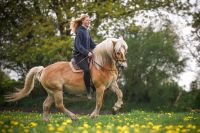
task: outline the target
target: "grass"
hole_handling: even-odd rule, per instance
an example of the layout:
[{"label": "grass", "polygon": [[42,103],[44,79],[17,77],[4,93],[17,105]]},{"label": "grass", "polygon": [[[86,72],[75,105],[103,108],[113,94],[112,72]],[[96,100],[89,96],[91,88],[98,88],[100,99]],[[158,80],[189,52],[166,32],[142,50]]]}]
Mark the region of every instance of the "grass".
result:
[{"label": "grass", "polygon": [[160,111],[156,112],[150,111],[145,111],[141,109],[137,109],[131,111],[127,113],[122,113],[115,115],[101,115],[95,119],[91,119],[86,115],[79,115],[79,120],[75,121],[71,121],[68,117],[61,113],[50,114],[51,122],[46,122],[42,121],[42,114],[33,112],[29,113],[14,111],[16,112],[8,111],[0,112],[0,132],[4,133],[5,132],[20,132],[41,133],[39,132],[46,133],[52,133],[56,132],[58,133],[62,132],[71,133],[83,133],[94,132],[99,133],[104,132],[102,133],[117,132],[130,133],[134,132],[138,133],[139,132],[143,133],[156,132],[178,133],[179,132],[194,132],[192,133],[200,132],[200,114],[196,112],[170,112]]}]

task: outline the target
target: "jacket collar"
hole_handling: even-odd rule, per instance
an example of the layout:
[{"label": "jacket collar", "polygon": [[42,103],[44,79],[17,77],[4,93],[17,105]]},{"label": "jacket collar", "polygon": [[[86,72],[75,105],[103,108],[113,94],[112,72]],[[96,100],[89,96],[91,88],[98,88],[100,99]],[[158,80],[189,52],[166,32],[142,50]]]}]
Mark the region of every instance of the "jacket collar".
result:
[{"label": "jacket collar", "polygon": [[88,30],[89,29],[82,25],[79,27],[82,29]]}]

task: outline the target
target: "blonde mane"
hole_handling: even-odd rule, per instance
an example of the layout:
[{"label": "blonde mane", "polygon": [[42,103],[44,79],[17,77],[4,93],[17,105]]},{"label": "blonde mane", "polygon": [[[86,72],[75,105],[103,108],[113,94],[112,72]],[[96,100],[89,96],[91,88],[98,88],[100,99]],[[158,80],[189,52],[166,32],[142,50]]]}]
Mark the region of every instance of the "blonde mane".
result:
[{"label": "blonde mane", "polygon": [[[113,59],[112,54],[113,54],[113,50],[118,51],[119,51],[119,50],[123,44],[127,50],[127,45],[123,39],[109,38],[108,38],[102,42],[96,46],[96,47],[93,52],[94,52],[94,61],[96,62],[95,65],[97,68],[98,69],[100,70],[101,68],[99,65],[103,66],[104,64],[110,62],[108,63],[113,63]],[[113,42],[116,42],[114,49],[113,47]]]}]

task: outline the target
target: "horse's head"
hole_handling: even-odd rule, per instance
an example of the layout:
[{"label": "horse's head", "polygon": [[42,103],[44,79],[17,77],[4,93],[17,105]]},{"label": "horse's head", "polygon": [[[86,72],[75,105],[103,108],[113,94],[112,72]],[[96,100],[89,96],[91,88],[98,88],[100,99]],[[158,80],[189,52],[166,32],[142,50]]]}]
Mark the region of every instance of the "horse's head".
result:
[{"label": "horse's head", "polygon": [[116,62],[116,66],[123,69],[127,67],[127,62],[126,55],[128,48],[127,44],[126,43],[123,39],[124,38],[120,38],[116,40],[112,40],[113,46],[114,46],[113,49],[114,47],[113,53],[113,57]]}]

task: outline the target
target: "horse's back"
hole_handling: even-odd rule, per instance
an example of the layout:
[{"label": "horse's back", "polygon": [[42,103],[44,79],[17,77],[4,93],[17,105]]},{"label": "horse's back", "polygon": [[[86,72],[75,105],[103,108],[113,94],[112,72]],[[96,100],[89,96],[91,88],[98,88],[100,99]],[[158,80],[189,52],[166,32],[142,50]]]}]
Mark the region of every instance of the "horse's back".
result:
[{"label": "horse's back", "polygon": [[71,69],[69,67],[69,62],[64,61],[61,61],[54,63],[45,67],[42,72],[41,75],[41,82],[44,87],[49,88],[50,85],[53,88],[57,88],[61,87],[61,86],[63,82],[63,74],[66,73],[67,69]]},{"label": "horse's back", "polygon": [[56,69],[54,68],[61,66],[59,67],[65,66],[69,64],[69,62],[65,61],[60,61],[56,62],[45,67],[45,69]]},{"label": "horse's back", "polygon": [[[83,73],[74,73],[71,69],[69,62],[63,61],[59,61],[44,68],[42,73],[41,76],[41,82],[43,86],[43,87],[51,89],[57,88],[55,89],[63,89],[63,87],[69,88],[71,92],[72,91],[76,91],[80,89],[80,91],[83,91],[84,89],[84,83],[82,77],[83,79]],[[76,88],[76,90],[75,90],[71,88]]]}]

